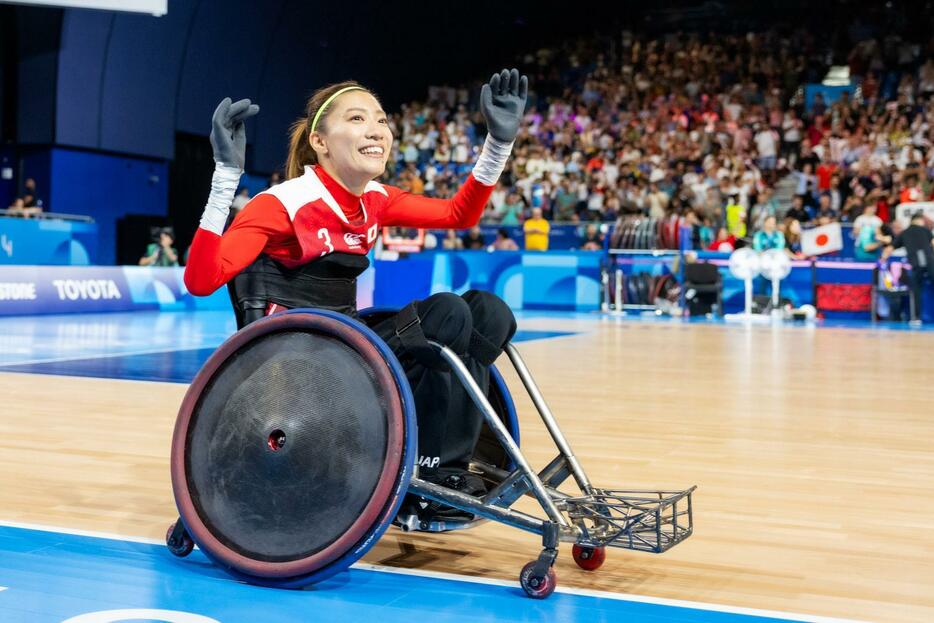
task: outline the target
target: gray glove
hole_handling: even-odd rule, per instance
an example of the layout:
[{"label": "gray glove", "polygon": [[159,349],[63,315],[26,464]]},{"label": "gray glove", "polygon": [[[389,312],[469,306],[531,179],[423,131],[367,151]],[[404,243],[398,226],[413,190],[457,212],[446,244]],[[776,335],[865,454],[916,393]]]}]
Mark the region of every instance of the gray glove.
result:
[{"label": "gray glove", "polygon": [[528,80],[526,76],[520,76],[517,69],[505,70],[493,75],[488,84],[483,85],[481,92],[480,107],[487,124],[489,134],[495,139],[507,143],[511,143],[518,133],[519,125],[525,109],[528,87]]},{"label": "gray glove", "polygon": [[242,99],[232,104],[231,98],[227,97],[220,102],[213,115],[210,138],[215,162],[243,170],[245,162],[245,153],[246,141],[244,120],[259,113],[259,106],[251,103],[250,99]]}]

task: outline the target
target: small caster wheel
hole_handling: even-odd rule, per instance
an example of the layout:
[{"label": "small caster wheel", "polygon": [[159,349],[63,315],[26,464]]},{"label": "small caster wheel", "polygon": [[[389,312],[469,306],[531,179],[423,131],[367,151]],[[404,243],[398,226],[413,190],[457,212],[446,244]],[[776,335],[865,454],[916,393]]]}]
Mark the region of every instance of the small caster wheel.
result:
[{"label": "small caster wheel", "polygon": [[170,552],[177,557],[186,557],[192,552],[194,545],[193,541],[187,532],[183,532],[181,536],[173,539],[172,535],[176,527],[176,523],[172,523],[169,527],[166,534],[166,545]]},{"label": "small caster wheel", "polygon": [[543,599],[551,595],[554,591],[557,585],[556,576],[554,569],[550,567],[544,577],[537,577],[533,576],[533,571],[537,561],[533,561],[526,564],[523,568],[520,574],[520,584],[528,596],[534,599]]},{"label": "small caster wheel", "polygon": [[575,544],[572,549],[572,556],[577,565],[581,568],[588,571],[594,571],[601,567],[605,561],[606,557],[606,552],[605,547],[588,547]]}]

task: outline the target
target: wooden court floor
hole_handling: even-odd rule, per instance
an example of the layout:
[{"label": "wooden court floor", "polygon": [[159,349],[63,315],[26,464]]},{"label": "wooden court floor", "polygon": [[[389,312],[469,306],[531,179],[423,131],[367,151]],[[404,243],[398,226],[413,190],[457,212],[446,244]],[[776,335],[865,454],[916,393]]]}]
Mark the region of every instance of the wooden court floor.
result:
[{"label": "wooden court floor", "polygon": [[[560,585],[676,599],[875,621],[934,621],[934,333],[795,327],[772,328],[535,318],[522,321],[525,329],[580,331],[574,335],[524,343],[520,348],[582,462],[597,486],[679,489],[696,483],[694,536],[662,556],[612,549],[603,568],[594,574],[577,569],[566,546],[556,566]],[[178,384],[0,373],[0,520],[159,538],[175,516],[168,471],[168,450],[175,413],[186,387]],[[511,580],[540,547],[535,536],[489,523],[471,532],[439,535],[404,534],[391,529],[366,558],[368,562]],[[554,454],[544,429],[505,360],[499,364],[510,383],[520,412],[523,449],[539,468]]]}]

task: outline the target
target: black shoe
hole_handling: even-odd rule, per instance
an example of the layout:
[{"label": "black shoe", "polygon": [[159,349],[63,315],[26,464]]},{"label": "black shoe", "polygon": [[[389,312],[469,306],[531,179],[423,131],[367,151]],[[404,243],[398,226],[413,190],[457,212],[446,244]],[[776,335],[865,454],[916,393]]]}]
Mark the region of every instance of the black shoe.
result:
[{"label": "black shoe", "polygon": [[426,474],[423,479],[460,492],[477,497],[481,497],[487,493],[486,485],[480,476],[465,469],[454,467],[443,467],[438,469],[432,474]]},{"label": "black shoe", "polygon": [[[442,467],[419,475],[423,480],[476,497],[483,497],[487,492],[486,485],[479,476],[464,469],[453,467]],[[475,517],[472,513],[437,502],[417,498],[417,514],[421,520],[426,521],[438,520],[443,521],[472,521]]]}]

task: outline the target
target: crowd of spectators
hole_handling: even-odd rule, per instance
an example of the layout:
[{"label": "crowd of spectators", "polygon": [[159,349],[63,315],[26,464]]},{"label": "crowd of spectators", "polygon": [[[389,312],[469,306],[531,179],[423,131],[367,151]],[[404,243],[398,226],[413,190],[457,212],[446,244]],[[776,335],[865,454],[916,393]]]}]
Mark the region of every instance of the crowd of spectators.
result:
[{"label": "crowd of spectators", "polygon": [[[932,46],[855,24],[850,29],[846,62],[852,87],[831,102],[819,95],[805,99],[802,84],[820,82],[832,65],[830,43],[805,29],[755,32],[742,35],[673,33],[660,38],[625,33],[613,40],[591,38],[528,54],[520,65],[531,77],[529,106],[510,161],[483,216],[486,223],[515,226],[533,218],[533,209],[549,222],[611,222],[630,213],[661,219],[676,215],[693,228],[694,248],[725,249],[744,242],[767,248],[780,243],[799,256],[801,227],[838,222],[852,223],[859,258],[875,257],[888,231],[897,203],[931,198],[934,166],[934,59]],[[434,89],[428,102],[407,104],[392,119],[398,167],[387,174],[387,180],[413,192],[442,197],[451,196],[469,170],[485,134],[471,86],[458,89]]]}]

